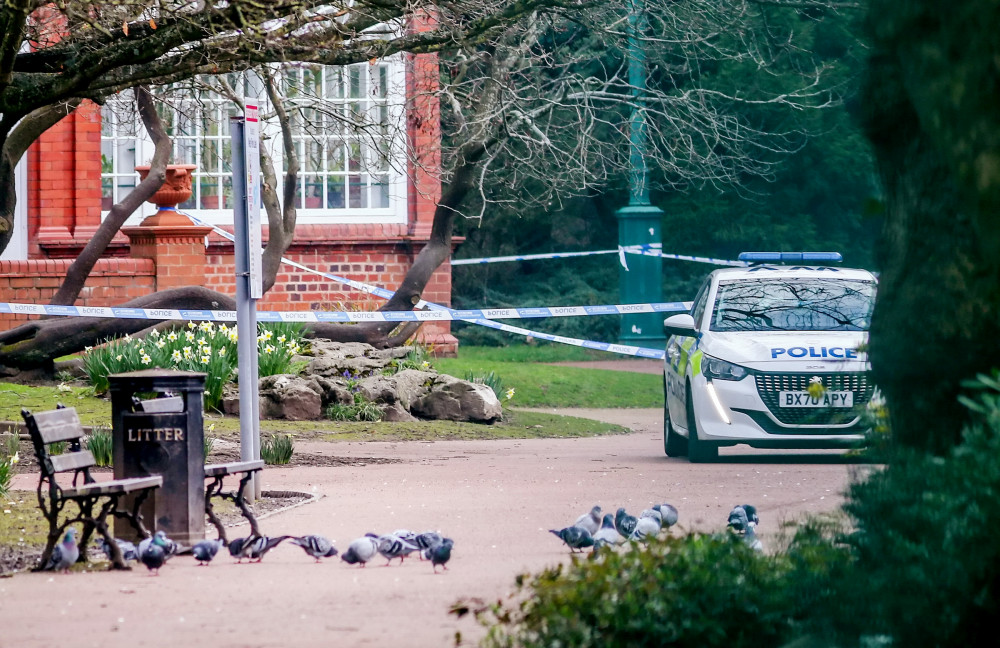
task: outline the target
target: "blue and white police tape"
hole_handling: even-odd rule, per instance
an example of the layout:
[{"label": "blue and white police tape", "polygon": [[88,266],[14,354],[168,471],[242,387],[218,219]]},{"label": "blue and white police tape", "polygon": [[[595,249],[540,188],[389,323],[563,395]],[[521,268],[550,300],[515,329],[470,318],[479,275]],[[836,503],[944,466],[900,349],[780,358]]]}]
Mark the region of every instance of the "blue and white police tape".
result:
[{"label": "blue and white police tape", "polygon": [[677,260],[725,266],[747,266],[747,262],[668,253],[662,251],[661,244],[644,244],[631,246],[620,246],[616,249],[573,252],[545,253],[462,259],[451,259],[451,265],[456,266],[486,264],[506,262],[536,260],[556,259],[611,254],[619,254],[622,264],[626,266],[623,255],[628,254],[647,256],[658,256],[665,259]]},{"label": "blue and white police tape", "polygon": [[[562,337],[512,326],[485,319],[470,319],[465,321],[508,332],[556,342],[622,354],[662,359],[664,355],[662,350],[620,345]],[[282,257],[282,262],[310,273],[338,282],[379,297],[389,299],[394,293],[386,289],[315,270]],[[197,224],[212,227],[215,232],[232,242],[235,238],[233,235],[218,227],[205,222],[193,215],[185,212],[181,212]],[[420,299],[414,308],[425,308],[438,313],[452,313],[452,308]],[[287,316],[294,318],[288,321],[308,321],[306,312],[293,312]],[[691,304],[681,304],[681,308],[672,310],[677,311],[689,310]],[[606,309],[610,307],[560,307],[563,308]],[[371,319],[371,315],[358,313],[357,317],[363,315],[369,319],[357,321],[380,321],[376,319]],[[422,314],[427,311],[398,311],[402,313]],[[258,313],[258,318],[264,320],[270,316]],[[611,312],[595,312],[589,314],[619,314]],[[646,305],[626,305],[633,308]],[[566,311],[566,316],[577,314]],[[672,312],[664,309],[656,312]]]},{"label": "blue and white police tape", "polygon": [[[690,303],[678,302],[612,305],[532,307],[525,308],[452,309],[438,305],[438,309],[414,311],[257,311],[258,321],[283,322],[376,322],[473,321],[491,319],[535,319],[539,318],[685,312],[690,309]],[[0,313],[74,317],[89,317],[156,320],[236,321],[236,310],[212,310],[110,307],[47,305],[0,302]]]}]

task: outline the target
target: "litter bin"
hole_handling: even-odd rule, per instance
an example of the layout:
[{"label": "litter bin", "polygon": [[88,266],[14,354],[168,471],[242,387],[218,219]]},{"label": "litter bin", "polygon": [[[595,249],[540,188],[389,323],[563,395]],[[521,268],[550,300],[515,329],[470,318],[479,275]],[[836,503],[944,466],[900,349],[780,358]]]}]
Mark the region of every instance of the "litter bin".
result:
[{"label": "litter bin", "polygon": [[141,511],[145,525],[152,531],[161,530],[170,538],[185,547],[205,538],[203,401],[206,373],[158,369],[139,371],[109,375],[113,423],[113,461],[115,478],[161,475],[164,483],[143,505]]}]

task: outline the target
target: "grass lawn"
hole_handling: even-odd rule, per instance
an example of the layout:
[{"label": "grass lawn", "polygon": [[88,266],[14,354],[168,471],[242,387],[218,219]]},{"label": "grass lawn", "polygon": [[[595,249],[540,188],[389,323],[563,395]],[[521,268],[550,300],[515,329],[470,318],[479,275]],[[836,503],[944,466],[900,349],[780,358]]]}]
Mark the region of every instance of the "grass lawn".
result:
[{"label": "grass lawn", "polygon": [[504,389],[515,388],[515,395],[510,404],[517,407],[651,408],[662,407],[663,399],[662,375],[549,365],[544,363],[567,361],[620,359],[612,354],[563,345],[527,346],[508,347],[461,347],[458,358],[435,358],[432,363],[438,371],[465,379],[471,376],[482,376],[491,372],[501,380]]}]

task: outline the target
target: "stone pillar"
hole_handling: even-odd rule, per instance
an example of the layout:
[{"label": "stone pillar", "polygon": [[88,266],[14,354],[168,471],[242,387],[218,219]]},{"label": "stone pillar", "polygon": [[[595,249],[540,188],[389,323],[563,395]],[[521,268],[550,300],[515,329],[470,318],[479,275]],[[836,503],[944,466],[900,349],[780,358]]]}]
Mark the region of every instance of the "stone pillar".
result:
[{"label": "stone pillar", "polygon": [[[192,225],[188,219],[175,212],[172,218],[168,213],[161,219],[153,221],[165,210],[161,210],[149,218],[141,226],[125,228],[121,231],[129,238],[132,258],[147,258],[153,260],[155,267],[155,291],[195,285],[204,285],[206,267],[205,238],[212,231],[212,227]],[[184,224],[176,224],[180,218]]]}]

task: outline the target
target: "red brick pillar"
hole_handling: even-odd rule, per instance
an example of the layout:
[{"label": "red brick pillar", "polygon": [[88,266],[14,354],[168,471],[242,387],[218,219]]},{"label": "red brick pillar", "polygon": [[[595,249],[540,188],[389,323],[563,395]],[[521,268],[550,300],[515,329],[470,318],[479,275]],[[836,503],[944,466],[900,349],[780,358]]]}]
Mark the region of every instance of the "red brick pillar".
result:
[{"label": "red brick pillar", "polygon": [[132,258],[150,258],[155,264],[155,291],[195,285],[205,285],[206,260],[205,247],[205,237],[212,231],[211,227],[186,225],[182,226],[167,225],[165,226],[144,226],[123,228],[122,232],[130,239]]}]

